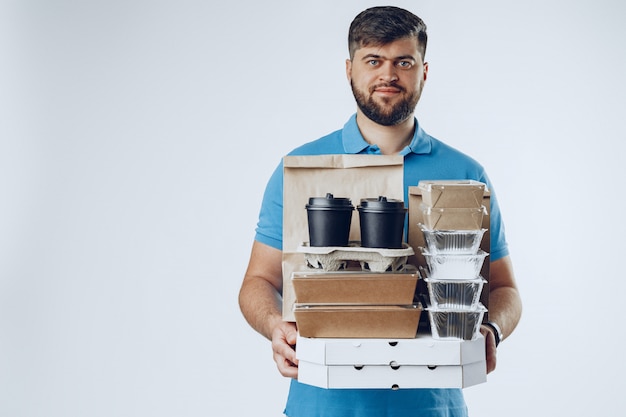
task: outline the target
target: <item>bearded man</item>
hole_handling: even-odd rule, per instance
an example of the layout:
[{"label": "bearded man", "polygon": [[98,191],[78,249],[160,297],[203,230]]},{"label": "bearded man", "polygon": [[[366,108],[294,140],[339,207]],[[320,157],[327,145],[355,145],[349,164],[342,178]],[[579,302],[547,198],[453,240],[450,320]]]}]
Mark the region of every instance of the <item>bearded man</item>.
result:
[{"label": "bearded man", "polygon": [[[502,220],[494,189],[482,166],[473,159],[427,134],[418,123],[414,113],[428,74],[428,65],[425,59],[427,39],[426,26],[422,20],[410,12],[396,7],[374,7],[361,12],[351,23],[348,40],[349,57],[346,61],[346,74],[356,101],[357,109],[342,129],[296,148],[289,155],[356,154],[404,155],[405,202],[409,186],[416,186],[420,180],[449,179],[468,179],[486,183],[491,192],[490,225],[491,243],[490,254],[489,317],[491,322],[480,329],[485,338],[487,372],[494,371],[496,364],[496,346],[514,330],[521,316],[521,303],[514,276]],[[282,247],[283,167],[280,163],[269,181],[265,192],[248,267],[240,291],[239,300],[242,313],[252,327],[271,341],[274,359],[281,374],[292,379],[285,414],[290,417],[312,417],[316,416],[343,417],[393,416],[448,417],[467,416],[467,409],[461,389],[324,389],[297,382],[298,369],[295,348],[297,329],[295,323],[283,321],[282,308]]]}]

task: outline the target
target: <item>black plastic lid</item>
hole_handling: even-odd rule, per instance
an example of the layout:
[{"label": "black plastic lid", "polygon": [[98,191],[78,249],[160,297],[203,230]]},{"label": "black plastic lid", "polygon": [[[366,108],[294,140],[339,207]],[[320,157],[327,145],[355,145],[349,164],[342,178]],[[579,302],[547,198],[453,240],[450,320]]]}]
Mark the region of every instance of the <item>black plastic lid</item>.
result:
[{"label": "black plastic lid", "polygon": [[354,207],[351,202],[350,198],[338,198],[334,197],[332,193],[327,193],[325,197],[313,197],[309,198],[309,202],[306,206],[306,208],[325,208],[344,209],[348,209],[352,210]]},{"label": "black plastic lid", "polygon": [[405,211],[406,209],[402,200],[388,199],[384,196],[380,196],[377,198],[371,198],[361,199],[359,209],[362,209],[374,211]]}]

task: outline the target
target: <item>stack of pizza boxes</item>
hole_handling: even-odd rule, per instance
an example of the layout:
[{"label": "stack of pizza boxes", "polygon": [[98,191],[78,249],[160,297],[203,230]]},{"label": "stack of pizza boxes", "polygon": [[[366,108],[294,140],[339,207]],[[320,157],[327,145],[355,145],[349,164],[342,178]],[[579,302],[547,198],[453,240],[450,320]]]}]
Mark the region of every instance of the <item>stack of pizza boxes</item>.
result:
[{"label": "stack of pizza boxes", "polygon": [[[453,321],[454,333],[444,331],[449,327],[431,327],[428,322],[437,321],[439,314],[450,314],[449,304],[435,292],[445,283],[457,283],[459,276],[452,279],[434,265],[445,252],[431,253],[427,238],[431,239],[430,231],[439,230],[431,212],[441,208],[437,203],[429,205],[429,192],[425,189],[423,202],[420,188],[411,187],[420,198],[408,207],[409,240],[398,247],[371,247],[363,245],[365,238],[339,246],[315,246],[305,241],[299,249],[304,253],[304,266],[290,274],[295,293],[294,314],[299,334],[295,351],[299,362],[298,381],[323,388],[462,388],[486,382],[484,341],[478,331],[463,335],[455,329],[460,325]],[[479,294],[484,282],[480,278],[465,279]],[[462,306],[479,313],[485,309],[480,303]],[[362,200],[358,215],[352,221],[363,222],[361,208],[365,204]],[[485,232],[482,228],[477,228],[476,239]],[[475,256],[487,256],[477,249]],[[436,293],[432,296],[427,293],[430,288]],[[451,261],[447,268],[455,268]]]}]

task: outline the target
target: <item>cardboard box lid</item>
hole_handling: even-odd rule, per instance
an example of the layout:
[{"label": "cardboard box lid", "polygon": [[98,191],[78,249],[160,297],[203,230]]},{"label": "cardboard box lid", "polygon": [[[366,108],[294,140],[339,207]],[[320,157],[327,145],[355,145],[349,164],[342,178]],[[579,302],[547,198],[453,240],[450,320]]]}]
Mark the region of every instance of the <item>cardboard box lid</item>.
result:
[{"label": "cardboard box lid", "polygon": [[417,187],[420,189],[424,204],[433,207],[462,208],[477,208],[481,206],[484,194],[487,188],[485,183],[473,180],[423,180],[419,182]]},{"label": "cardboard box lid", "polygon": [[291,275],[297,303],[318,303],[394,305],[407,305],[413,303],[417,282],[420,276],[416,273],[371,273],[359,271],[327,272],[296,272]]},{"label": "cardboard box lid", "polygon": [[486,382],[486,361],[481,361],[463,365],[439,366],[417,366],[413,365],[397,366],[329,366],[312,363],[305,361],[299,361],[298,374],[298,381],[307,384],[323,388],[371,388],[386,389],[433,388],[464,388]]},{"label": "cardboard box lid", "polygon": [[482,334],[472,341],[452,340],[434,340],[430,334],[418,334],[416,338],[410,339],[347,339],[309,338],[299,335],[296,344],[296,356],[299,360],[326,365],[387,365],[393,362],[402,365],[462,365],[485,360],[485,343]]}]

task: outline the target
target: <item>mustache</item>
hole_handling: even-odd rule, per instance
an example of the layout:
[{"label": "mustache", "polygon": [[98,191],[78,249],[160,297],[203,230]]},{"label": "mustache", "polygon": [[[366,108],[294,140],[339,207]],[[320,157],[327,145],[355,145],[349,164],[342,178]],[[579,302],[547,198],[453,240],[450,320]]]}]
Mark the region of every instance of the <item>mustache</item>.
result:
[{"label": "mustache", "polygon": [[402,92],[406,92],[406,89],[403,87],[394,82],[389,82],[391,83],[380,83],[375,85],[370,88],[370,93],[373,93],[376,89],[381,88],[389,88],[389,87],[397,89]]}]

